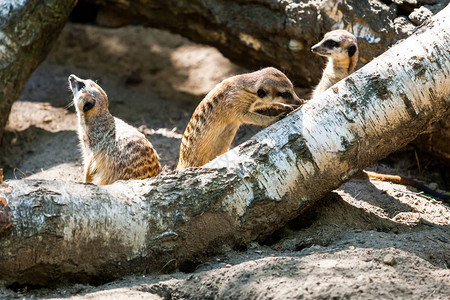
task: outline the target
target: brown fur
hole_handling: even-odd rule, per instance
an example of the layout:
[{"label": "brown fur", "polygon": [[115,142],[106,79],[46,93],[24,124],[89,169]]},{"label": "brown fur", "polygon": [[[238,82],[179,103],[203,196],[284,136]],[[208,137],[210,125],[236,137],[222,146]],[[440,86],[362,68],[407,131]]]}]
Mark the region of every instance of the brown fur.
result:
[{"label": "brown fur", "polygon": [[[359,55],[357,41],[355,36],[347,31],[343,30],[333,30],[335,31],[328,32],[320,42],[311,48],[312,52],[322,56],[328,57],[328,62],[326,67],[324,70],[321,80],[313,93],[313,98],[317,97],[320,94],[339,81],[351,74],[356,70]],[[356,50],[349,57],[349,51],[350,47],[356,47]],[[334,46],[330,45],[331,42],[337,43]]]},{"label": "brown fur", "polygon": [[[227,79],[218,84],[202,101],[195,110],[185,131],[181,144],[179,161],[177,169],[202,166],[216,157],[227,152],[236,133],[241,124],[251,124],[261,126],[269,126],[281,118],[284,113],[292,111],[295,107],[284,103],[290,102],[300,104],[300,100],[295,93],[291,82],[282,72],[274,68],[266,68],[256,72],[235,76]],[[260,113],[267,110],[273,110],[278,111],[278,115],[274,116],[267,115]],[[260,89],[267,94],[263,97],[258,96]]]},{"label": "brown fur", "polygon": [[[137,129],[114,117],[109,113],[107,96],[103,89],[91,80],[83,80],[70,74],[69,81],[74,97],[74,101],[79,121],[79,127],[78,131],[83,157],[85,181],[101,185],[111,184],[117,180],[142,179],[156,176],[161,170],[158,156],[151,144]],[[86,112],[83,108],[89,108]]]}]

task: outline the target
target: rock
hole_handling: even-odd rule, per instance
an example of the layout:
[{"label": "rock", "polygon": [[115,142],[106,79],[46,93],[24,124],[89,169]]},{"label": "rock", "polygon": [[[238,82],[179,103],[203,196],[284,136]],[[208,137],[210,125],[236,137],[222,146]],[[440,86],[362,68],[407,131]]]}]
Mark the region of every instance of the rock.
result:
[{"label": "rock", "polygon": [[388,254],[383,258],[383,262],[387,265],[393,266],[396,262],[395,258],[392,254]]},{"label": "rock", "polygon": [[439,187],[437,183],[433,182],[431,182],[428,186],[429,188],[433,190],[437,190]]},{"label": "rock", "polygon": [[253,242],[249,244],[248,247],[248,248],[252,250],[258,249],[262,246],[258,245],[260,244],[256,242]]},{"label": "rock", "polygon": [[422,7],[414,9],[414,10],[409,16],[409,18],[414,24],[419,25],[423,24],[426,21],[433,16],[433,14],[429,9],[424,6],[422,6]]},{"label": "rock", "polygon": [[46,117],[45,117],[43,121],[45,123],[49,123],[53,121],[52,117],[48,117],[50,116]]}]

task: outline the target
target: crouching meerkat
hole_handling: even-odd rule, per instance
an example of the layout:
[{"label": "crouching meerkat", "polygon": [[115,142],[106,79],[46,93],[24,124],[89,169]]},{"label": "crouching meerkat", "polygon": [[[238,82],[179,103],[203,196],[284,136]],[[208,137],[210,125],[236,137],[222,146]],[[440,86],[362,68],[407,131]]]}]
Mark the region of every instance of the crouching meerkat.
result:
[{"label": "crouching meerkat", "polygon": [[324,38],[318,43],[311,48],[312,52],[321,56],[328,57],[328,62],[318,85],[313,92],[313,98],[317,97],[320,94],[336,83],[349,75],[355,71],[357,66],[359,53],[356,36],[344,30],[335,30],[325,34]]},{"label": "crouching meerkat", "polygon": [[[179,162],[177,168],[178,170],[190,167],[198,167],[207,163],[223,153],[227,152],[238,129],[243,124],[251,124],[261,126],[268,126],[276,122],[287,113],[293,111],[297,105],[291,106],[286,103],[301,104],[302,102],[295,93],[291,81],[280,71],[274,68],[266,68],[256,72],[234,76],[224,80],[208,93],[195,110],[185,131],[181,142]],[[274,111],[278,114],[274,116],[261,114],[265,111]]]},{"label": "crouching meerkat", "polygon": [[158,156],[151,143],[138,130],[119,119],[112,116],[108,109],[108,97],[101,87],[91,80],[83,80],[74,75],[70,75],[68,79],[73,95],[73,101],[79,121],[78,132],[83,158],[85,182],[91,182],[98,185],[108,185],[118,180],[137,179],[142,179],[156,176],[161,170]]}]

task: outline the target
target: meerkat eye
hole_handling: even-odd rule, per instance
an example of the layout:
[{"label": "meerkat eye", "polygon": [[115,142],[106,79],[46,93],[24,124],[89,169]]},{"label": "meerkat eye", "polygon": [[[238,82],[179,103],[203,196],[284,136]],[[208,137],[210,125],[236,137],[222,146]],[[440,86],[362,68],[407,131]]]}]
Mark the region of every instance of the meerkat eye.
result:
[{"label": "meerkat eye", "polygon": [[81,90],[85,88],[85,84],[82,82],[78,82],[78,90]]},{"label": "meerkat eye", "polygon": [[281,97],[285,99],[293,98],[292,97],[292,96],[290,92],[280,92],[277,94],[280,98]]},{"label": "meerkat eye", "polygon": [[263,89],[258,89],[257,94],[259,98],[264,98],[267,94],[267,92]]},{"label": "meerkat eye", "polygon": [[324,42],[324,46],[328,48],[334,48],[339,46],[339,43],[333,40],[328,40]]},{"label": "meerkat eye", "polygon": [[95,104],[95,101],[87,101],[83,106],[83,112],[86,112],[93,108]]}]

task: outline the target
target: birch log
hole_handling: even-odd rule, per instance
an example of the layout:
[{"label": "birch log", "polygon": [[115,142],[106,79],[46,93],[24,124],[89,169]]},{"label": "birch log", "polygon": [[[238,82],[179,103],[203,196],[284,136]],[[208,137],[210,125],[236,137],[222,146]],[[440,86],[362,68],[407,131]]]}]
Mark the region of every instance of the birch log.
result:
[{"label": "birch log", "polygon": [[202,168],[193,168],[141,181],[119,182],[109,186],[98,186],[58,181],[29,180],[9,181],[4,184],[0,195],[8,200],[8,207],[0,207],[0,214],[4,230],[0,235],[0,277],[6,284],[23,283],[46,285],[68,281],[99,283],[130,273],[166,271],[175,268],[181,268],[226,244],[232,247],[266,236],[282,226],[312,204],[318,201],[328,192],[336,188],[358,171],[408,143],[431,123],[447,115],[450,108],[450,6],[437,15],[431,23],[421,29],[419,33],[407,39],[278,123],[260,132],[250,140],[219,157]]}]

